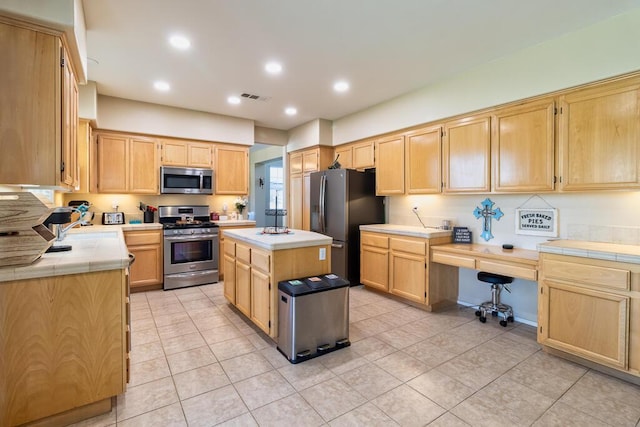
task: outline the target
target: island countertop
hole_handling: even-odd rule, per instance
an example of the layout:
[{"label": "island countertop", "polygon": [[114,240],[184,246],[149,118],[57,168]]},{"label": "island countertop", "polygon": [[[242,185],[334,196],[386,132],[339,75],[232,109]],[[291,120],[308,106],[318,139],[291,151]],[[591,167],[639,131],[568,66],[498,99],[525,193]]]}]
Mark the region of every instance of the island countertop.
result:
[{"label": "island countertop", "polygon": [[332,238],[325,235],[309,231],[294,229],[290,229],[288,234],[262,234],[263,228],[251,228],[233,229],[225,230],[225,238],[232,238],[268,250],[277,250],[326,245],[332,244]]}]

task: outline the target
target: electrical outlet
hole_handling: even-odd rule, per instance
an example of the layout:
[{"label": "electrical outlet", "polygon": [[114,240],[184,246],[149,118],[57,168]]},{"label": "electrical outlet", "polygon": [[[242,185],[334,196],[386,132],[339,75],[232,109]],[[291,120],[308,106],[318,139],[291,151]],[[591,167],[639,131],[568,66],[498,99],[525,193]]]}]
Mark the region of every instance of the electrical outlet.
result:
[{"label": "electrical outlet", "polygon": [[115,200],[112,200],[112,207],[116,212],[119,206],[119,203],[117,199],[113,199]]}]

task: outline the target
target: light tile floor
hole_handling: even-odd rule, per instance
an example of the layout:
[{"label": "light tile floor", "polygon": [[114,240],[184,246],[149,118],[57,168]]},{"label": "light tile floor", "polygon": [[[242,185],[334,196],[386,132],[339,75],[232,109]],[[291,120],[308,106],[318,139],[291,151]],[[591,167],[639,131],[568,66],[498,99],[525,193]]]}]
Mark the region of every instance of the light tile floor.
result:
[{"label": "light tile floor", "polygon": [[222,283],[166,292],[158,291],[132,295],[132,348],[131,382],[112,412],[83,422],[81,426],[289,426],[423,426],[497,426],[640,426],[640,387],[546,354],[536,343],[535,328],[517,323],[503,329],[494,318],[483,324],[478,322],[472,308],[458,307],[442,313],[429,313],[357,286],[350,289],[350,347],[295,365],[290,364],[276,349],[276,345],[226,302],[222,294]]}]

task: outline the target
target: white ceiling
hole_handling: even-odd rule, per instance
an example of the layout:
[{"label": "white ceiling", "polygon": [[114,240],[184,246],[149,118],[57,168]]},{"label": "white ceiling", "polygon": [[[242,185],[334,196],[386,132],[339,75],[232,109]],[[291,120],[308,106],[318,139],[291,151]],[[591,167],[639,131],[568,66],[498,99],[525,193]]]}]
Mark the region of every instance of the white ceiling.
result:
[{"label": "white ceiling", "polygon": [[[286,130],[316,118],[334,120],[524,48],[581,28],[640,6],[639,0],[265,0],[84,0],[89,62],[89,79],[97,82],[99,94],[252,119],[256,125]],[[185,34],[193,43],[188,51],[178,51],[169,46],[168,37],[175,33]],[[266,101],[245,100],[239,105],[228,105],[226,97],[247,92],[270,98]],[[270,60],[280,61],[285,69],[276,77],[264,73],[264,64]],[[331,88],[336,79],[347,79],[352,87],[347,93],[337,94]],[[171,84],[170,92],[160,93],[153,89],[153,80],[163,79]],[[299,113],[291,118],[282,112],[286,106],[295,106]]]}]

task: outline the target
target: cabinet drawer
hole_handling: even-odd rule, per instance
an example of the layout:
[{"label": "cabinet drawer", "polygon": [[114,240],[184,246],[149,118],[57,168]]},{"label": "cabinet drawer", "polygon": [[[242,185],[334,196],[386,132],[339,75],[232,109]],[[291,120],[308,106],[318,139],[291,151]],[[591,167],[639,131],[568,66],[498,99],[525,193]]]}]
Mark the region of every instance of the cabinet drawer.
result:
[{"label": "cabinet drawer", "polygon": [[236,251],[236,246],[235,242],[225,240],[224,243],[224,254],[225,254],[231,257],[235,257]]},{"label": "cabinet drawer", "polygon": [[543,269],[544,277],[582,283],[599,287],[621,290],[629,290],[630,280],[630,270],[577,263],[554,260],[545,260],[543,263]]},{"label": "cabinet drawer", "polygon": [[124,233],[125,241],[127,246],[150,245],[159,245],[161,242],[161,235],[160,231],[127,231]]},{"label": "cabinet drawer", "polygon": [[251,250],[251,266],[257,268],[267,273],[270,273],[270,256],[268,252],[265,252],[254,249]]},{"label": "cabinet drawer", "polygon": [[395,238],[395,237],[390,240],[391,249],[396,251],[400,251],[423,256],[426,255],[426,241],[419,239],[413,239]]},{"label": "cabinet drawer", "polygon": [[243,262],[247,264],[250,264],[251,257],[250,256],[250,251],[251,253],[250,247],[238,244],[236,246],[236,259]]},{"label": "cabinet drawer", "polygon": [[361,244],[371,246],[383,248],[389,248],[389,238],[386,236],[379,235],[363,232],[361,235]]},{"label": "cabinet drawer", "polygon": [[432,261],[438,263],[471,269],[475,269],[475,259],[458,255],[434,252],[432,255]]},{"label": "cabinet drawer", "polygon": [[521,278],[526,280],[537,281],[537,270],[534,268],[529,268],[497,262],[493,262],[484,260],[478,260],[476,267],[477,270],[513,277]]}]

